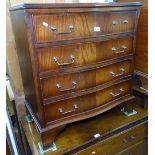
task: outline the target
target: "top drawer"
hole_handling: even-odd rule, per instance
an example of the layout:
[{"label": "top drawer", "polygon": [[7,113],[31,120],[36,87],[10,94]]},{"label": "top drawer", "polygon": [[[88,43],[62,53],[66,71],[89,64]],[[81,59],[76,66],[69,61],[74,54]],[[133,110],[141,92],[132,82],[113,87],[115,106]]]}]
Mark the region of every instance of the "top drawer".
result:
[{"label": "top drawer", "polygon": [[46,15],[48,14],[35,15],[34,18],[34,29],[36,42],[39,43],[54,41],[66,40],[77,39],[92,37],[100,36],[110,34],[116,34],[126,32],[134,32],[136,15],[136,11],[125,11],[121,12],[110,12],[102,13],[104,12],[86,13],[68,13],[56,14],[52,14]]}]

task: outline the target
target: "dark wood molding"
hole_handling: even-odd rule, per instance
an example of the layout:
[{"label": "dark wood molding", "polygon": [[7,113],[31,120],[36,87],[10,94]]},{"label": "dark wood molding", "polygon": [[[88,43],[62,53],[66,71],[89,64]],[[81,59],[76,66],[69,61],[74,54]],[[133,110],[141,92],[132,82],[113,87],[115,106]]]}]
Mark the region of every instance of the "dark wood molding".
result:
[{"label": "dark wood molding", "polygon": [[[27,27],[27,33],[28,37],[27,41],[29,42],[29,48],[28,46],[30,53],[29,51],[30,55],[31,55],[30,60],[32,65],[33,73],[33,77],[35,85],[36,99],[37,100],[35,104],[38,106],[38,113],[39,111],[38,117],[41,124],[42,125],[44,126],[45,125],[44,112],[40,109],[43,109],[42,100],[41,94],[41,90],[40,83],[39,85],[40,80],[37,73],[38,67],[38,62],[34,46],[32,42],[33,42],[34,38],[32,34],[31,35],[32,27],[32,16],[30,14],[26,13],[25,18],[25,24]],[[32,110],[34,109],[31,106]],[[26,51],[27,52],[28,54],[28,51]],[[27,74],[29,74],[28,72]]]},{"label": "dark wood molding", "polygon": [[[37,114],[36,117],[39,121],[40,118],[40,123],[43,124],[42,120],[44,119],[43,114],[41,110],[41,106],[39,98],[38,89],[37,89],[35,73],[33,72],[35,67],[35,63],[33,57],[30,56],[32,56],[32,52],[33,50],[30,41],[30,35],[28,29],[27,31],[27,26],[25,22],[25,18],[26,20],[26,21],[30,22],[30,16],[25,16],[25,12],[22,10],[17,11],[13,11],[11,14],[10,13],[12,22],[14,35],[16,36],[15,39],[17,48],[17,52],[19,60],[20,67],[23,85],[25,87],[27,87],[27,89],[24,89],[25,97],[28,101],[32,103],[31,105],[31,109],[32,107],[34,113],[38,112],[38,116]],[[27,70],[30,73],[26,73]],[[30,91],[28,93],[28,87]],[[20,31],[22,33],[19,33],[19,29]],[[31,50],[30,51],[30,52],[27,51]]]},{"label": "dark wood molding", "polygon": [[35,48],[53,47],[69,45],[79,44],[88,43],[97,43],[99,42],[111,40],[124,38],[127,37],[135,37],[135,34],[131,32],[126,32],[124,33],[114,34],[101,36],[88,38],[81,39],[83,38],[72,40],[65,40],[61,41],[61,44],[59,41],[53,42],[49,42],[37,44],[34,44]]},{"label": "dark wood molding", "polygon": [[[43,3],[37,4],[33,3],[29,4],[27,3],[16,6],[11,8],[10,10],[13,11],[21,9],[34,9],[32,8],[39,9],[43,9],[58,8],[86,8],[84,7],[88,8],[101,7],[122,7],[122,6],[124,7],[124,3],[120,2],[116,2],[118,3],[62,3],[64,4],[60,3],[56,3],[42,4]],[[130,6],[141,6],[143,5],[139,2],[131,2],[133,3],[129,2],[131,3],[126,3],[125,5]]]},{"label": "dark wood molding", "polygon": [[148,79],[148,74],[145,73],[138,70],[134,70],[134,74],[144,78],[147,79]]},{"label": "dark wood molding", "polygon": [[120,38],[128,36],[134,37],[135,35],[135,33],[131,32],[124,32],[126,33],[121,33],[106,35],[95,37],[82,38],[69,40],[62,40],[60,44],[60,41],[56,41],[48,42],[44,43],[34,44],[35,48],[40,48],[49,47],[60,46],[73,44],[88,43],[96,42],[107,41],[107,40]]},{"label": "dark wood molding", "polygon": [[53,70],[39,73],[40,80],[54,76],[63,75],[70,73],[71,75],[71,73],[82,72],[91,70],[98,69],[102,67],[105,67],[109,65],[115,64],[121,62],[125,62],[123,61],[131,60],[132,62],[133,58],[133,54],[129,54],[129,55],[118,57],[120,58],[117,58],[106,60],[105,61],[91,64],[82,66],[69,67],[64,69],[65,68]]}]

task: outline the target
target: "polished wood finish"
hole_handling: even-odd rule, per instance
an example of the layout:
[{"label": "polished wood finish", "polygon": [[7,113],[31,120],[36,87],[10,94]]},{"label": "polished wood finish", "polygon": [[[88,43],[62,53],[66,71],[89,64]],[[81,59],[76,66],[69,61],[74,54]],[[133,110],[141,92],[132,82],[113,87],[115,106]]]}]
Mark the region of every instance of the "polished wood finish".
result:
[{"label": "polished wood finish", "polygon": [[138,26],[137,37],[136,49],[135,56],[135,69],[142,72],[147,74],[148,72],[148,1],[146,0],[139,0],[141,1],[143,5],[141,9],[141,14],[139,18]]},{"label": "polished wood finish", "polygon": [[[100,36],[108,34],[114,34],[126,32],[133,32],[135,28],[134,25],[135,27],[136,12],[134,11],[126,12],[120,12],[100,13],[102,12],[96,13],[79,13],[77,14],[73,13],[71,14],[67,13],[63,13],[59,15],[40,15],[34,16],[34,27],[35,39],[37,43],[41,43],[46,42],[64,40],[77,39],[81,39],[83,38]],[[44,23],[48,24],[48,28],[42,24]],[[71,26],[74,28],[69,28]],[[97,27],[99,28],[97,31]],[[53,26],[53,31],[52,29]],[[96,31],[95,29],[96,26]]]},{"label": "polished wood finish", "polygon": [[41,134],[40,135],[40,139],[42,144],[46,147],[47,146],[48,147],[51,143],[52,142],[55,140],[58,135],[66,126],[67,125],[61,125],[63,126],[59,126],[55,128],[53,128],[53,129],[48,131],[48,133],[44,132]]},{"label": "polished wood finish", "polygon": [[[25,15],[23,11],[17,11],[19,12],[14,11],[10,13],[11,17],[14,34],[15,34],[15,39],[17,48],[17,52],[19,60],[20,67],[22,78],[22,79],[24,90],[25,97],[28,102],[31,103],[30,105],[33,110],[35,116],[38,120],[42,120],[43,115],[42,114],[40,100],[38,96],[38,92],[39,93],[37,89],[35,73],[33,71],[34,69],[32,64],[34,64],[34,58],[32,57],[30,52],[28,52],[30,47],[28,40],[29,39],[27,33],[27,26],[26,28],[24,17]],[[39,122],[42,124],[42,121]],[[35,114],[39,113],[38,114],[38,115]],[[19,32],[20,30],[20,34]]]},{"label": "polished wood finish", "polygon": [[24,5],[21,7],[12,9],[11,14],[14,31],[16,38],[17,47],[24,87],[26,101],[25,104],[35,123],[37,129],[40,135],[40,140],[45,147],[51,144],[54,140],[57,134],[63,129],[66,124],[92,117],[102,113],[120,104],[135,100],[132,94],[132,82],[131,78],[133,71],[133,58],[135,46],[137,25],[141,3],[117,3],[101,4],[99,5],[95,4],[51,4],[46,8],[47,5],[33,4]]},{"label": "polished wood finish", "polygon": [[128,155],[126,154],[133,155],[131,154],[136,155],[147,155],[148,154],[147,149],[147,140],[145,139],[128,148],[116,154],[117,155]]},{"label": "polished wood finish", "polygon": [[[141,12],[139,19],[137,33],[136,49],[135,52],[135,75],[137,75],[138,81],[139,79],[142,83],[146,83],[143,85],[135,85],[137,88],[142,89],[139,87],[144,87],[146,89],[145,92],[146,93],[147,93],[148,87],[148,1],[146,0],[116,0],[119,2],[140,2],[142,3]],[[142,74],[137,74],[140,73]]]},{"label": "polished wood finish", "polygon": [[[74,115],[78,113],[82,113],[82,112],[90,110],[103,105],[114,99],[117,99],[127,94],[130,94],[131,86],[131,82],[128,81],[126,82],[115,85],[112,86],[102,90],[95,93],[80,97],[73,99],[63,101],[46,105],[45,108],[45,115],[47,122],[53,121],[59,119],[67,117]],[[63,112],[60,111],[61,108]],[[52,113],[50,112],[53,111]],[[89,103],[88,101],[89,99]]]},{"label": "polished wood finish", "polygon": [[[147,134],[147,129],[146,124],[140,126],[133,128],[135,129],[130,129],[123,132],[119,134],[114,136],[115,137],[110,137],[110,138],[100,142],[76,154],[81,155],[89,155],[95,153],[93,154],[101,155],[106,154],[110,155],[117,154],[117,152],[118,152],[125,149],[125,148],[129,147],[138,142],[146,138]],[[111,148],[113,149],[108,149]]]},{"label": "polished wood finish", "polygon": [[[133,52],[133,44],[134,38],[130,37],[125,37],[121,38],[113,39],[109,40],[95,43],[89,43],[72,45],[64,46],[57,46],[53,47],[39,48],[37,49],[38,55],[39,72],[45,72],[57,69],[67,68],[72,67],[76,67],[84,65],[92,64],[96,62],[100,62],[105,61],[109,59],[112,59],[127,55]],[[67,63],[71,63],[67,65],[58,65],[58,63],[54,61],[54,57],[56,57],[60,60],[57,61],[61,64]],[[71,61],[71,56],[75,57],[74,58],[74,62],[73,63],[69,62]]]},{"label": "polished wood finish", "polygon": [[[147,110],[135,104],[135,110],[139,113],[131,117],[127,117],[120,112],[117,108],[115,108],[103,114],[96,117],[75,123],[69,124],[64,130],[61,134],[59,134],[55,141],[56,147],[57,145],[57,150],[44,153],[46,155],[60,155],[58,154],[72,155],[78,153],[84,149],[89,151],[88,147],[89,148],[93,148],[92,147],[97,145],[97,142],[104,143],[102,150],[101,155],[105,154],[104,147],[109,143],[113,144],[112,146],[107,148],[108,152],[113,151],[119,154],[126,152],[126,154],[133,153],[133,148],[140,152],[145,152],[145,155],[147,155],[147,143],[145,139],[147,135],[147,125],[144,123],[147,123],[147,120],[143,120],[147,115]],[[41,153],[38,147],[39,137],[37,133],[33,122],[28,124],[23,117],[22,124],[25,135],[31,150],[32,154],[41,155]],[[130,137],[132,134],[136,134],[135,139],[130,141]],[[94,135],[98,133],[101,135],[99,138],[94,138]],[[124,143],[120,147],[125,149],[122,150],[116,146],[121,143]],[[117,139],[115,138],[120,137],[119,141],[114,142],[113,139]],[[141,144],[145,140],[145,141],[141,148],[136,144]],[[123,142],[123,139],[128,139],[128,142],[126,143]],[[96,155],[99,150],[91,150],[96,151]],[[113,131],[117,131],[114,135]],[[142,154],[134,154],[137,155],[144,155]],[[141,129],[138,132],[137,129]],[[118,149],[112,149],[116,147]],[[138,142],[137,138],[140,140]]]},{"label": "polished wood finish", "polygon": [[[13,6],[10,10],[12,11],[24,9],[46,9],[59,8],[63,9],[61,8],[82,8],[80,9],[87,8],[100,8],[104,7],[110,9],[110,7],[117,7],[115,8],[121,7],[125,7],[123,3],[79,3],[75,2],[74,4],[74,2],[70,3],[65,2],[61,3],[60,2],[57,2],[53,3],[43,3],[45,4],[39,3],[27,3],[15,6]],[[133,6],[131,7],[135,6],[134,7],[142,5],[138,2],[134,2],[134,3],[129,2],[127,3],[126,4],[127,7]]]},{"label": "polished wood finish", "polygon": [[103,84],[112,80],[126,76],[131,75],[132,71],[132,61],[130,60],[128,61],[126,61],[114,64],[104,67],[100,68],[96,70],[87,71],[79,73],[71,74],[67,74],[59,76],[58,74],[56,77],[56,75],[49,78],[42,78],[41,80],[41,84],[43,96],[45,98],[49,98],[55,96],[64,94],[69,93],[75,92],[79,90],[85,90],[92,87]]}]

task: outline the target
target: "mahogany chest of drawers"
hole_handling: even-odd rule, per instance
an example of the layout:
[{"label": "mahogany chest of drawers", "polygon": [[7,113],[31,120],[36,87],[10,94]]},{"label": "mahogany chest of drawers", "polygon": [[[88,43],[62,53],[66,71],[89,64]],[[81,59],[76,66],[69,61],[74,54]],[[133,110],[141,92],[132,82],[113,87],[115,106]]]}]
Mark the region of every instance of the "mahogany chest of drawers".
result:
[{"label": "mahogany chest of drawers", "polygon": [[131,101],[134,97],[132,94],[132,86],[133,60],[135,45],[137,26],[141,3],[93,3],[75,4],[27,4],[11,9],[11,16],[16,43],[25,94],[25,104],[35,123],[37,129],[40,135],[40,140],[44,146],[50,145],[54,140],[57,134],[64,128],[66,124],[98,115],[122,103]]}]

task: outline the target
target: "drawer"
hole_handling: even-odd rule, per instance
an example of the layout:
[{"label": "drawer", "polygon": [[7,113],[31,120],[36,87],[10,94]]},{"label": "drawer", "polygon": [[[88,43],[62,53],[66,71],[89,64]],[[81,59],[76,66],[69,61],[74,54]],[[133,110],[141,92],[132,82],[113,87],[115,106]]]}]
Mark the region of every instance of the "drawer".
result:
[{"label": "drawer", "polygon": [[139,142],[134,145],[133,145],[130,147],[129,147],[126,149],[114,155],[148,155],[148,151],[147,144],[148,146],[147,141],[145,138],[144,140],[143,140]]},{"label": "drawer", "polygon": [[[146,124],[142,124],[144,125],[141,125],[132,129],[129,129],[110,138],[100,142],[90,147],[89,147],[82,151],[76,154],[79,155],[109,155],[113,155],[120,151],[121,151],[128,147],[133,145],[142,140],[146,137],[147,137],[147,129]],[[126,155],[128,155],[127,153]]]},{"label": "drawer", "polygon": [[103,13],[105,12],[79,13],[74,13],[52,14],[46,14],[34,15],[33,18],[35,39],[37,43],[41,43],[53,41],[69,40],[74,39],[78,39],[92,37],[100,36],[110,34],[116,34],[126,32],[134,32],[136,16],[137,16],[136,11],[124,11],[120,12],[109,12]]},{"label": "drawer", "polygon": [[132,81],[129,81],[125,82],[115,85],[112,86],[107,88],[100,91],[97,91],[96,94],[96,105],[97,107],[102,105],[112,100],[116,99],[125,95],[126,94],[130,94],[131,92]]},{"label": "drawer", "polygon": [[64,94],[74,92],[81,90],[85,91],[85,90],[89,88],[94,87],[97,85],[100,85],[115,79],[118,78],[126,76],[131,74],[132,70],[132,62],[131,60],[127,60],[122,62],[110,65],[96,69],[79,73],[68,74],[62,75],[53,76],[49,78],[45,78],[41,79],[41,85],[43,96],[44,98],[48,98]]},{"label": "drawer", "polygon": [[95,93],[90,93],[92,94],[85,95],[75,98],[69,99],[62,101],[45,105],[45,117],[47,122],[53,121],[58,119],[66,117],[75,115],[75,114],[83,112],[89,110],[93,109],[107,103],[108,102],[114,99],[117,99],[127,94],[130,94],[131,86],[131,81],[126,81],[106,88]]},{"label": "drawer", "polygon": [[124,38],[114,39],[106,41],[104,41],[96,43],[91,43],[81,44],[62,46],[56,47],[38,48],[37,51],[39,70],[39,72],[44,72],[56,69],[58,69],[70,67],[74,67],[92,64],[97,62],[101,62],[106,60],[120,57],[129,54],[133,52],[133,38],[131,37],[126,37]]}]

